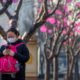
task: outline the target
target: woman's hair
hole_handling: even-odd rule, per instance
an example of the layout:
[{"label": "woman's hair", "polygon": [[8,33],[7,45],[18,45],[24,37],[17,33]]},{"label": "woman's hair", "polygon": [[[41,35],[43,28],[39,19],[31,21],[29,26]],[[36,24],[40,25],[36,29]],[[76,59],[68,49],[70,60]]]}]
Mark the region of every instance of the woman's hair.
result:
[{"label": "woman's hair", "polygon": [[19,31],[18,30],[14,28],[10,28],[7,32],[8,34],[8,32],[12,32],[16,35],[19,36]]}]

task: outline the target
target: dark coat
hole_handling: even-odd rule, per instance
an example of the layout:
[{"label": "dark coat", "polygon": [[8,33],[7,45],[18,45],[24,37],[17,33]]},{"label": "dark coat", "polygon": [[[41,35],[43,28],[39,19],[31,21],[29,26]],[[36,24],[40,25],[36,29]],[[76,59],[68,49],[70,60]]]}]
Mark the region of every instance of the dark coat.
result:
[{"label": "dark coat", "polygon": [[[26,63],[29,59],[29,51],[25,44],[22,44],[18,46],[17,49],[17,53],[15,53],[14,58],[18,60],[20,64],[20,71],[14,75],[16,75],[15,79],[14,77],[13,79],[10,74],[2,74],[2,80],[25,80],[25,61]],[[5,48],[5,46],[2,46],[0,50],[0,57],[4,56],[3,55],[2,53]],[[20,40],[16,41],[17,42],[10,44],[12,45],[16,46],[14,45],[24,42],[21,40]]]}]

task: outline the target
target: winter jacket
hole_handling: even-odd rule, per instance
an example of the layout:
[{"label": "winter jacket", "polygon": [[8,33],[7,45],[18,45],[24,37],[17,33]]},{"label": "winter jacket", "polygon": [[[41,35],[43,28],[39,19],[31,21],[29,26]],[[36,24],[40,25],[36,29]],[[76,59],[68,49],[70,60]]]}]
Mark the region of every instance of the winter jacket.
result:
[{"label": "winter jacket", "polygon": [[[12,56],[17,60],[18,60],[18,61],[20,64],[20,71],[14,75],[16,77],[13,77],[9,74],[2,74],[2,80],[25,80],[25,64],[29,59],[29,51],[24,42],[23,41],[19,39],[20,40],[18,40],[15,42],[10,44],[16,46],[15,45],[17,44],[24,43],[24,44],[19,45],[16,49],[17,51],[18,52],[14,54],[16,55]],[[1,57],[5,56],[2,54],[4,49],[5,49],[5,46],[2,46],[0,49],[0,57]],[[10,43],[7,44],[9,45]]]}]

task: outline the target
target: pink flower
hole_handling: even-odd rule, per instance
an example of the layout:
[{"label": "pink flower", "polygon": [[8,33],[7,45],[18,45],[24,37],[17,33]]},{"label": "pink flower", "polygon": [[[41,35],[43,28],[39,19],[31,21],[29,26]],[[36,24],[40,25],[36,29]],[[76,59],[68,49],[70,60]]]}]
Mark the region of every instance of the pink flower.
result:
[{"label": "pink flower", "polygon": [[66,34],[66,30],[63,30],[62,34]]},{"label": "pink flower", "polygon": [[76,24],[75,26],[75,30],[79,35],[80,33],[80,22]]},{"label": "pink flower", "polygon": [[62,15],[62,12],[60,10],[56,10],[56,12],[55,13],[59,15]]},{"label": "pink flower", "polygon": [[67,3],[69,3],[73,0],[66,0]]},{"label": "pink flower", "polygon": [[41,13],[41,9],[38,9],[37,12],[40,13]]},{"label": "pink flower", "polygon": [[72,36],[75,34],[72,32],[69,34]]},{"label": "pink flower", "polygon": [[44,33],[45,32],[47,31],[47,27],[44,25],[43,24],[40,28],[40,31]]},{"label": "pink flower", "polygon": [[64,12],[68,12],[68,6],[66,5],[64,7],[63,5],[63,9],[66,11]]},{"label": "pink flower", "polygon": [[67,42],[64,42],[63,45],[66,46],[67,44]]},{"label": "pink flower", "polygon": [[39,4],[40,3],[44,0],[38,0]]},{"label": "pink flower", "polygon": [[48,13],[51,13],[51,10],[48,10]]},{"label": "pink flower", "polygon": [[46,20],[52,24],[55,24],[55,18],[50,17],[51,18],[49,18]]},{"label": "pink flower", "polygon": [[76,5],[76,7],[80,7],[80,2],[77,2]]},{"label": "pink flower", "polygon": [[60,21],[58,19],[57,21],[57,25],[59,28],[60,24]]},{"label": "pink flower", "polygon": [[63,20],[64,24],[63,22],[65,28],[66,25],[67,27],[67,19],[65,17]]},{"label": "pink flower", "polygon": [[51,34],[52,32],[51,28],[50,30],[49,28],[48,33]]}]

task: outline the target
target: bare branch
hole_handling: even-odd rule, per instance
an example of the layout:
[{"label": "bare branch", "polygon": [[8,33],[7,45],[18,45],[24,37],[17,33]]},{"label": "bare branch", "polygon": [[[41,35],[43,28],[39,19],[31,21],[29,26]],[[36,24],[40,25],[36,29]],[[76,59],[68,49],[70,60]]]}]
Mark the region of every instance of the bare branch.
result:
[{"label": "bare branch", "polygon": [[58,2],[56,6],[53,11],[49,14],[46,16],[49,17],[55,13],[56,9],[57,9],[59,4],[61,1],[62,0],[58,0]]},{"label": "bare branch", "polygon": [[49,56],[51,53],[50,48],[49,50],[46,43],[44,46],[44,52],[46,60],[50,60]]},{"label": "bare branch", "polygon": [[[9,19],[13,18],[12,17],[12,16],[7,9],[5,12]],[[1,0],[1,5],[4,6],[4,4]]]},{"label": "bare branch", "polygon": [[20,0],[17,8],[15,12],[16,14],[17,19],[18,18],[19,12],[21,8],[23,0]]},{"label": "bare branch", "polygon": [[74,52],[76,52],[75,55],[76,56],[78,56],[80,53],[80,48],[76,51]]},{"label": "bare branch", "polygon": [[[20,0],[16,10],[15,11],[15,15],[11,15],[9,11],[7,9],[5,12],[9,19],[13,19],[13,22],[15,18],[17,22],[19,14],[19,12],[22,5],[22,1],[24,0]],[[4,4],[5,3],[1,2],[2,6],[4,6]]]},{"label": "bare branch", "polygon": [[43,20],[46,13],[45,10],[45,3],[42,3],[41,10],[41,11],[38,18],[36,19],[36,23],[38,23],[42,21]]},{"label": "bare branch", "polygon": [[[2,15],[12,3],[12,0],[7,0],[6,4],[4,5],[2,9],[0,9],[0,15]],[[0,1],[1,3],[2,1],[3,0]]]},{"label": "bare branch", "polygon": [[76,44],[78,40],[80,37],[76,36],[74,36],[74,40],[72,48],[74,50],[77,44]]},{"label": "bare branch", "polygon": [[2,27],[0,25],[0,35],[6,40],[7,39],[6,34],[6,33]]},{"label": "bare branch", "polygon": [[48,0],[44,0],[44,6],[46,15],[48,15],[48,9],[47,4]]},{"label": "bare branch", "polygon": [[30,41],[29,40],[39,27],[47,21],[43,21],[38,23],[37,23],[33,26],[35,27],[32,27],[28,33],[24,38],[25,43],[26,42]]}]

